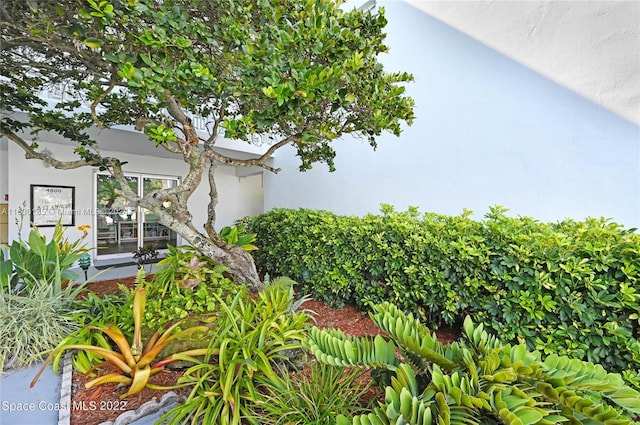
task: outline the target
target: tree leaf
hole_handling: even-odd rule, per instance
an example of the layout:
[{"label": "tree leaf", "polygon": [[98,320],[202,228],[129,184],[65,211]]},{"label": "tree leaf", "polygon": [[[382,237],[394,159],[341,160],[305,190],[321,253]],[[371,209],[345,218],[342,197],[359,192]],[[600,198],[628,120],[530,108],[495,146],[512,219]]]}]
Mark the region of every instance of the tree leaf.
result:
[{"label": "tree leaf", "polygon": [[104,43],[104,41],[100,39],[96,38],[91,38],[91,37],[83,40],[83,44],[93,49],[96,49],[101,47]]}]

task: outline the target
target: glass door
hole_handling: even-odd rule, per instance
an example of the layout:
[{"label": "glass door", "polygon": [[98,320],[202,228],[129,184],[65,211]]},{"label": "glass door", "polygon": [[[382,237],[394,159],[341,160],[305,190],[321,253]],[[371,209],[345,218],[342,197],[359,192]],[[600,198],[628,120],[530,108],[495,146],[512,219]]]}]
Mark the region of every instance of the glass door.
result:
[{"label": "glass door", "polygon": [[[168,244],[175,246],[177,245],[177,233],[158,222],[158,217],[147,209],[143,209],[142,214],[142,246],[152,246],[158,249],[166,249]],[[154,191],[158,190],[176,187],[178,183],[176,179],[166,178],[143,177],[143,197]]]},{"label": "glass door", "polygon": [[[138,229],[137,224],[137,208],[116,192],[122,188],[113,176],[101,174],[96,174],[96,181],[97,206],[96,213],[96,237],[97,255],[101,256],[126,252],[131,252],[137,248]],[[135,176],[125,176],[131,189],[137,193],[139,177]]]},{"label": "glass door", "polygon": [[[154,246],[159,250],[166,249],[168,244],[176,246],[178,242],[178,237],[176,233],[158,222],[158,218],[148,210],[138,208],[117,193],[121,187],[114,177],[109,175],[96,173],[96,220],[95,220],[97,255],[102,258],[111,258],[132,256],[134,251],[143,246]],[[178,179],[174,177],[166,177],[148,176],[140,174],[127,174],[125,178],[131,189],[139,195],[143,196],[155,190],[174,187],[178,184]]]}]

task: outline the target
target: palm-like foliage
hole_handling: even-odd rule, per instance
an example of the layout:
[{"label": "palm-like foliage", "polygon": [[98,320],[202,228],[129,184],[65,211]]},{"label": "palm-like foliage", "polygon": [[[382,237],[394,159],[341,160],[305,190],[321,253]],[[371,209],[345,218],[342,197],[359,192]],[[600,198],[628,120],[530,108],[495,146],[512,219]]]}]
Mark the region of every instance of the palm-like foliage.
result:
[{"label": "palm-like foliage", "polygon": [[[312,329],[306,344],[317,358],[326,363],[345,366],[382,367],[392,373],[390,383],[386,386],[384,402],[371,413],[354,417],[351,421],[341,415],[337,425],[358,424],[506,424],[518,425],[562,423],[581,424],[602,423],[612,425],[632,423],[631,416],[640,414],[640,393],[626,386],[620,375],[607,373],[601,366],[578,360],[552,355],[542,359],[538,352],[528,352],[525,345],[504,345],[496,338],[486,333],[481,324],[476,327],[468,317],[464,323],[463,341],[443,344],[422,324],[411,315],[407,315],[388,302],[374,307],[373,321],[392,338],[388,341],[381,337],[348,338],[339,331]],[[396,349],[401,353],[396,358]]]}]

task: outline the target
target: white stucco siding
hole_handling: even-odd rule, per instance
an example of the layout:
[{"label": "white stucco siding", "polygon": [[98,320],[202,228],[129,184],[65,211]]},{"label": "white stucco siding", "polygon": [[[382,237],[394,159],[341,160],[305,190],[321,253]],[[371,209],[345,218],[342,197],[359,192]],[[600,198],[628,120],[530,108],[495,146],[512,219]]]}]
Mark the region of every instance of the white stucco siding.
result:
[{"label": "white stucco siding", "polygon": [[[75,187],[76,225],[93,223],[94,193],[93,182],[94,170],[91,166],[72,170],[59,170],[44,167],[40,161],[24,159],[24,151],[10,141],[8,148],[8,181],[7,190],[10,195],[9,209],[11,214],[9,226],[9,241],[18,237],[18,228],[14,222],[17,210],[25,201],[28,209],[30,204],[30,184],[36,184],[71,186]],[[220,199],[217,209],[217,228],[233,224],[233,220],[248,215],[261,213],[263,209],[262,184],[260,176],[245,178],[237,178],[233,167],[220,166],[217,171]],[[183,177],[187,171],[185,162],[178,160],[104,151],[104,155],[111,155],[128,162],[123,168],[126,172]],[[201,230],[206,220],[209,187],[206,178],[190,199],[189,206],[194,216],[194,225]],[[49,150],[57,160],[71,160],[76,158],[70,153],[69,147],[55,143],[39,142],[40,148]],[[81,235],[79,231],[69,228],[68,237],[72,239]],[[43,228],[41,233],[50,236],[52,228]],[[24,222],[24,232],[28,227],[28,215]],[[93,231],[86,240],[93,241]]]},{"label": "white stucco siding", "polygon": [[[216,185],[219,197],[219,201],[216,211],[216,226],[217,230],[225,226],[232,226],[235,220],[250,215],[256,215],[264,212],[264,197],[261,174],[248,177],[236,177],[234,167],[218,166],[216,170]],[[205,181],[194,193],[189,203],[189,208],[193,215],[194,222],[198,229],[202,229],[207,217],[207,205],[209,201],[209,184]]]},{"label": "white stucco siding", "polygon": [[609,109],[640,126],[640,2],[615,0],[599,1],[560,1],[539,0],[517,1],[465,0],[456,1],[444,0],[407,0],[410,4],[533,70]]},{"label": "white stucco siding", "polygon": [[344,214],[361,214],[378,211],[380,202],[391,203],[399,210],[415,204],[423,210],[457,215],[465,208],[472,209],[480,219],[491,205],[504,205],[515,215],[529,215],[541,220],[552,221],[565,218],[608,217],[629,227],[640,227],[640,127],[529,69],[435,19],[401,2],[379,2],[385,7],[388,20],[387,41],[392,51],[384,59],[388,69],[412,72],[417,80],[407,89],[416,101],[416,122],[398,138],[388,135],[380,138],[376,153],[363,142],[347,138],[337,143],[336,173],[328,173],[325,166],[317,165],[308,173],[299,173],[293,149],[281,151],[274,165],[283,169],[279,175],[265,174],[265,209],[276,207],[306,207],[327,209]]},{"label": "white stucco siding", "polygon": [[3,149],[0,145],[0,203],[4,201],[6,195],[8,195],[8,149]]}]

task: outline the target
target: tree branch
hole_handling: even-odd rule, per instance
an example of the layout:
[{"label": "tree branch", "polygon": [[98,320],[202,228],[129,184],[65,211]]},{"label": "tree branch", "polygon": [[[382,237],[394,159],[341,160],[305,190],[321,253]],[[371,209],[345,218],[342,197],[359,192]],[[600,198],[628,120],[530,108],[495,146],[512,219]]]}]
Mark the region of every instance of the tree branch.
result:
[{"label": "tree branch", "polygon": [[174,117],[176,120],[182,124],[183,130],[186,140],[190,143],[197,145],[199,144],[200,139],[192,125],[191,119],[184,113],[179,103],[172,94],[168,93],[167,97],[168,103],[167,109],[170,115]]},{"label": "tree branch", "polygon": [[25,151],[25,159],[38,159],[51,166],[57,169],[67,170],[80,168],[80,167],[92,165],[100,165],[95,162],[82,160],[70,161],[60,161],[55,159],[49,155],[41,152],[38,152],[30,146],[22,139],[14,133],[7,129],[3,129],[1,134],[14,142]]},{"label": "tree branch", "polygon": [[219,153],[212,149],[205,150],[204,155],[214,159],[224,164],[243,167],[258,166],[276,174],[280,171],[280,168],[275,168],[270,166],[265,163],[273,154],[278,149],[290,143],[299,141],[300,134],[296,134],[288,137],[273,145],[262,155],[258,158],[242,160],[228,157]]},{"label": "tree branch", "polygon": [[220,125],[223,121],[225,116],[225,111],[228,105],[226,98],[221,101],[221,105],[220,105],[218,117],[215,119],[213,128],[210,136],[205,142],[205,146],[209,146],[212,145],[217,137]]},{"label": "tree branch", "polygon": [[209,158],[209,166],[208,175],[210,190],[209,194],[210,200],[207,209],[207,221],[204,226],[206,232],[210,239],[215,240],[218,236],[214,229],[216,218],[216,214],[215,209],[218,203],[218,193],[215,178],[216,163],[213,159]]},{"label": "tree branch", "polygon": [[98,119],[96,111],[96,107],[100,104],[101,101],[105,99],[108,94],[113,90],[116,85],[117,81],[114,77],[116,74],[112,73],[109,86],[98,96],[94,100],[90,105],[91,113],[92,118],[96,126],[101,129],[105,129],[104,124]]}]

